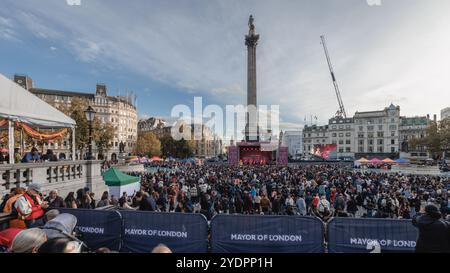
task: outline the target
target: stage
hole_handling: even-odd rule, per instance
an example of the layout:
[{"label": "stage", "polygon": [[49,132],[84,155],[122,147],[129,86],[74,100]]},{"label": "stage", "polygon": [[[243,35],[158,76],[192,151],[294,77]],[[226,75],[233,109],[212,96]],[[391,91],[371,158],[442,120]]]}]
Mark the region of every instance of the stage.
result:
[{"label": "stage", "polygon": [[272,165],[270,164],[286,165],[288,161],[287,147],[280,146],[278,143],[266,142],[240,142],[235,146],[229,146],[229,158],[228,160],[230,165]]}]

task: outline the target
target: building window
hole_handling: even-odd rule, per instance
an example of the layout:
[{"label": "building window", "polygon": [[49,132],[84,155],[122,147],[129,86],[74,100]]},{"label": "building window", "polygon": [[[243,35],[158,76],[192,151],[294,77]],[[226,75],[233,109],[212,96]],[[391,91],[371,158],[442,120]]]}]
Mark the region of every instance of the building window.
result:
[{"label": "building window", "polygon": [[346,133],[346,137],[351,137],[351,133]]},{"label": "building window", "polygon": [[397,128],[397,126],[395,125],[390,125],[389,128],[391,130],[396,130]]},{"label": "building window", "polygon": [[346,147],[346,152],[349,153],[351,152],[351,148],[350,147]]},{"label": "building window", "polygon": [[395,147],[391,147],[391,152],[393,153],[397,152],[396,151]]},{"label": "building window", "polygon": [[381,146],[378,147],[378,152],[381,153],[383,153],[383,147]]},{"label": "building window", "polygon": [[341,145],[345,143],[344,142],[343,140],[339,140],[339,144]]},{"label": "building window", "polygon": [[334,133],[333,132],[332,137],[336,137],[337,135],[338,134]]},{"label": "building window", "polygon": [[368,133],[368,138],[373,138],[374,136],[374,134],[372,133]]},{"label": "building window", "polygon": [[368,126],[367,129],[369,131],[373,131],[374,130],[374,126]]},{"label": "building window", "polygon": [[392,131],[391,134],[392,137],[396,136],[395,135],[395,131]]},{"label": "building window", "polygon": [[343,148],[339,148],[339,153],[343,153],[344,151],[344,149]]},{"label": "building window", "polygon": [[377,143],[378,141],[378,145],[383,145],[383,139],[378,139]]},{"label": "building window", "polygon": [[369,145],[373,145],[373,140],[370,140],[368,141]]},{"label": "building window", "polygon": [[369,153],[373,153],[373,148],[374,147],[370,146],[368,148]]},{"label": "building window", "polygon": [[391,139],[391,145],[395,145],[395,139]]},{"label": "building window", "polygon": [[384,132],[377,132],[377,137],[384,137]]},{"label": "building window", "polygon": [[363,126],[359,126],[359,131],[363,131]]},{"label": "building window", "polygon": [[364,145],[364,140],[359,140],[359,145]]},{"label": "building window", "polygon": [[383,125],[379,125],[378,128],[378,130],[381,130],[379,131],[383,130]]},{"label": "building window", "polygon": [[363,153],[364,151],[364,147],[360,146],[359,145],[358,151],[359,153]]},{"label": "building window", "polygon": [[351,144],[351,140],[346,140],[346,144]]}]

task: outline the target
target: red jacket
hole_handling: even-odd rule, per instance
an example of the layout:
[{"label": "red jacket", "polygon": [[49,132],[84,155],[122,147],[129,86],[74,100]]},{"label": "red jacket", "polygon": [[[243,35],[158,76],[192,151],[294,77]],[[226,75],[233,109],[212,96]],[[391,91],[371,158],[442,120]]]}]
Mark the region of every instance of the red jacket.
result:
[{"label": "red jacket", "polygon": [[[38,219],[44,216],[45,213],[40,204],[36,203],[35,202],[28,194],[29,193],[24,193],[23,195],[31,206],[31,212],[27,217],[26,215],[25,220],[33,220]],[[19,211],[19,213],[23,214]]]},{"label": "red jacket", "polygon": [[5,246],[11,249],[12,243],[17,234],[23,230],[24,229],[13,228],[9,228],[0,232],[0,244],[1,246]]}]

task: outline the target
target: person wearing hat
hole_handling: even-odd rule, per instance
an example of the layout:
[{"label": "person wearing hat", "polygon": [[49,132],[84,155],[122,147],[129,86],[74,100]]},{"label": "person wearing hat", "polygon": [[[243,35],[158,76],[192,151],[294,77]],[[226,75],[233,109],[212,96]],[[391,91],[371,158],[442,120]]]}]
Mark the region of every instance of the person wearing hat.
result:
[{"label": "person wearing hat", "polygon": [[19,219],[24,220],[27,228],[43,225],[43,217],[45,213],[44,209],[48,208],[47,202],[43,202],[40,195],[41,191],[41,186],[36,183],[31,183],[28,187],[26,192],[17,200],[14,206],[18,214]]},{"label": "person wearing hat", "polygon": [[416,215],[413,219],[413,225],[419,229],[419,236],[416,245],[416,253],[450,253],[450,223],[444,220],[441,220],[441,214],[438,209],[435,205],[427,205],[421,215]]}]

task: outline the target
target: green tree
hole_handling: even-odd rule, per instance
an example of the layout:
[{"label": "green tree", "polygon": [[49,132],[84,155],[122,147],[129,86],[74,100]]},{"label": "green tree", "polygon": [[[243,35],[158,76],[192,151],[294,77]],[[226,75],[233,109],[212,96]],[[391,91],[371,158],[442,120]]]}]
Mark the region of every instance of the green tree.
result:
[{"label": "green tree", "polygon": [[[86,118],[85,111],[87,109],[88,105],[87,101],[79,98],[73,98],[70,104],[71,105],[65,104],[54,105],[56,108],[72,118],[76,123],[75,137],[76,147],[82,155],[85,149],[87,149],[89,141],[89,123]],[[106,152],[111,148],[111,143],[116,132],[116,128],[112,124],[108,123],[103,123],[97,118],[95,118],[92,125],[93,129],[93,140],[98,148],[99,155],[102,155]]]},{"label": "green tree", "polygon": [[163,156],[167,157],[171,156],[177,158],[185,158],[192,157],[194,153],[195,141],[191,140],[188,141],[183,139],[176,141],[169,135],[168,135],[161,137],[161,144],[162,152]]},{"label": "green tree", "polygon": [[112,147],[112,143],[113,137],[116,132],[116,128],[110,123],[102,123],[99,118],[95,118],[94,121],[93,125],[94,131],[94,135],[93,137],[98,150],[99,158],[103,158],[104,153],[107,153],[110,148]]},{"label": "green tree", "polygon": [[432,122],[426,132],[426,137],[422,139],[413,139],[410,144],[414,147],[421,145],[425,146],[430,153],[434,159],[440,159],[443,153],[446,152],[448,153],[450,150],[450,117],[439,122]]},{"label": "green tree", "polygon": [[448,153],[450,152],[450,117],[442,120],[441,121],[439,125],[439,131],[441,143],[441,147],[443,152]]},{"label": "green tree", "polygon": [[156,135],[150,132],[146,132],[144,133],[139,133],[138,136],[135,151],[136,154],[146,155],[150,157],[155,156],[160,156],[161,154],[161,144],[160,140],[156,137]]},{"label": "green tree", "polygon": [[73,98],[70,105],[64,104],[54,105],[56,108],[72,118],[76,122],[75,137],[76,147],[83,155],[83,150],[87,147],[89,139],[89,124],[87,120],[84,112],[88,106],[88,104],[85,100],[77,98]]}]

